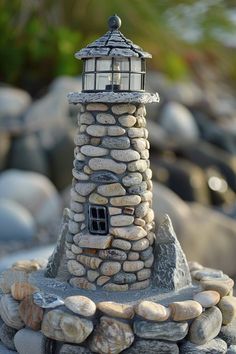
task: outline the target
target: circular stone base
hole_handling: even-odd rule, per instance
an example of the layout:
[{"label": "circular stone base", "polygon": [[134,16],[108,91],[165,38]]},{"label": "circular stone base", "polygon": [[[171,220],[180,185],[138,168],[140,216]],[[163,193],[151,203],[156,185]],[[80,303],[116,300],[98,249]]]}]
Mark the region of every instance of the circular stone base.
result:
[{"label": "circular stone base", "polygon": [[192,299],[194,294],[200,291],[200,287],[196,286],[187,287],[175,292],[165,292],[165,290],[150,287],[142,290],[136,290],[124,292],[118,292],[106,291],[102,290],[96,291],[85,290],[73,287],[69,283],[61,282],[57,279],[51,278],[46,278],[44,275],[44,271],[41,270],[36,272],[31,273],[29,278],[29,282],[37,287],[42,291],[54,294],[59,296],[63,298],[74,295],[80,295],[87,296],[96,303],[103,301],[111,301],[123,303],[127,303],[134,304],[139,301],[144,299],[163,304],[164,305],[168,305],[172,302],[178,301],[182,301]]}]

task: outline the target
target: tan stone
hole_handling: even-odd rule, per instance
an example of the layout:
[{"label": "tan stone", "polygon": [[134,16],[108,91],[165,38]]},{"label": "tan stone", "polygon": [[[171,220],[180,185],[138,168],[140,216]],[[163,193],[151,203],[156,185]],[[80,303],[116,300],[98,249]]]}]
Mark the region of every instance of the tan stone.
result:
[{"label": "tan stone", "polygon": [[146,145],[146,140],[142,138],[137,138],[139,139],[132,139],[131,142],[132,147],[139,152],[141,152],[146,149],[147,143]]},{"label": "tan stone", "polygon": [[126,131],[125,130],[125,129],[118,126],[110,126],[109,128],[108,126],[108,130],[107,132],[108,136],[119,136],[124,135]]},{"label": "tan stone", "polygon": [[202,311],[202,306],[197,302],[193,300],[185,300],[187,301],[176,302],[170,303],[169,307],[171,311],[171,316],[174,321],[183,321],[192,319],[197,317],[201,315]]},{"label": "tan stone", "polygon": [[113,206],[130,206],[139,204],[141,201],[141,197],[138,195],[126,195],[121,197],[117,197],[111,198],[111,200],[110,201]]},{"label": "tan stone", "polygon": [[91,145],[96,146],[100,145],[101,143],[101,138],[95,137],[91,137],[90,141]]},{"label": "tan stone", "polygon": [[118,105],[113,105],[112,108],[112,112],[115,114],[119,115],[127,113],[132,114],[136,111],[136,106],[132,104],[116,104]]},{"label": "tan stone", "polygon": [[112,242],[112,247],[117,248],[122,250],[127,251],[131,249],[131,243],[122,239],[114,239]]},{"label": "tan stone", "polygon": [[108,282],[111,278],[111,277],[103,275],[104,276],[100,276],[97,280],[97,285],[100,286],[101,286]]},{"label": "tan stone", "polygon": [[82,255],[78,255],[77,258],[77,260],[87,268],[93,269],[94,270],[98,269],[102,261],[102,260],[98,258],[93,256],[93,254],[90,258],[90,256]]},{"label": "tan stone", "polygon": [[149,207],[149,203],[147,202],[143,202],[141,203],[136,207],[135,212],[136,217],[141,218],[142,218],[148,213]]},{"label": "tan stone", "polygon": [[70,250],[66,249],[65,255],[66,253],[66,258],[71,260],[74,259],[75,260],[76,259],[76,255]]},{"label": "tan stone", "polygon": [[86,278],[74,277],[76,278],[71,278],[69,282],[72,286],[77,287],[81,289],[90,290],[96,290],[96,286],[93,283],[89,282]]},{"label": "tan stone", "polygon": [[116,120],[113,115],[105,113],[99,113],[96,115],[96,119],[98,123],[103,124],[115,124],[116,122]]},{"label": "tan stone", "polygon": [[96,146],[90,145],[85,145],[81,147],[81,152],[85,155],[91,157],[103,156],[108,154],[108,150],[104,148]]},{"label": "tan stone", "polygon": [[126,149],[128,150],[111,150],[111,155],[115,160],[123,162],[128,162],[138,160],[140,159],[140,155],[137,151],[130,149]]},{"label": "tan stone", "polygon": [[71,249],[71,250],[75,255],[83,253],[82,252],[82,248],[79,247],[74,244],[72,244]]},{"label": "tan stone", "polygon": [[110,291],[127,291],[128,289],[128,284],[122,284],[124,285],[119,284],[109,283],[107,285],[106,283],[103,287],[103,289]]},{"label": "tan stone", "polygon": [[41,329],[41,325],[43,317],[43,313],[44,313],[43,309],[38,306],[34,304],[33,297],[31,296],[26,296],[19,306],[19,313],[20,317],[26,326],[36,331],[38,331]]},{"label": "tan stone", "polygon": [[111,236],[101,236],[83,235],[79,235],[76,238],[77,234],[74,238],[75,242],[77,241],[78,242],[78,246],[82,248],[87,248],[104,249],[109,248],[112,238]]},{"label": "tan stone", "polygon": [[132,115],[123,115],[118,118],[119,123],[124,127],[128,127],[129,128],[135,125],[136,121],[136,117],[135,117]]},{"label": "tan stone", "polygon": [[204,290],[212,290],[217,291],[220,295],[222,297],[226,296],[234,286],[234,281],[230,278],[227,279],[223,278],[224,279],[217,278],[217,279],[208,280],[210,279],[205,280],[203,278],[200,282],[201,285]]},{"label": "tan stone", "polygon": [[110,222],[111,226],[127,226],[132,224],[134,220],[134,218],[133,216],[125,215],[117,215],[115,216],[111,216],[110,218]]},{"label": "tan stone", "polygon": [[155,217],[154,212],[152,209],[149,209],[147,214],[144,219],[146,223],[149,223],[153,221]]},{"label": "tan stone", "polygon": [[147,234],[147,233],[144,229],[139,226],[134,225],[132,226],[112,228],[111,227],[110,233],[116,237],[128,240],[138,240],[146,236]]},{"label": "tan stone", "polygon": [[144,172],[147,168],[148,167],[147,164],[146,160],[140,159],[139,160],[131,162],[128,165],[128,170],[132,172],[136,172],[136,171],[140,172]]},{"label": "tan stone", "polygon": [[81,125],[80,125],[79,129],[80,133],[82,133],[86,132],[87,126],[89,125],[83,124]]},{"label": "tan stone", "polygon": [[87,297],[77,295],[79,296],[70,296],[65,299],[64,303],[67,308],[76,314],[81,315],[87,317],[92,316],[95,314],[96,310],[96,306],[94,302],[90,299]]},{"label": "tan stone", "polygon": [[203,266],[197,262],[195,261],[188,261],[189,268],[191,272],[195,270],[198,270],[203,269]]},{"label": "tan stone", "polygon": [[144,128],[132,128],[134,127],[128,129],[128,136],[131,138],[141,138],[145,137],[145,133]]},{"label": "tan stone", "polygon": [[132,246],[132,250],[135,251],[142,251],[148,248],[149,246],[149,242],[147,238],[142,238],[144,239],[141,239],[137,241],[133,242]]},{"label": "tan stone", "polygon": [[96,193],[92,193],[89,197],[89,202],[93,204],[106,205],[108,203],[108,199]]},{"label": "tan stone", "polygon": [[152,302],[153,301],[142,301],[136,306],[135,307],[135,312],[138,316],[142,317],[147,320],[154,321],[162,322],[167,320],[170,316],[170,309],[160,304]]},{"label": "tan stone", "polygon": [[87,103],[86,109],[89,111],[106,111],[108,110],[108,106],[106,104],[102,103],[89,103],[88,105]]},{"label": "tan stone", "polygon": [[20,260],[12,264],[11,269],[12,269],[14,273],[14,271],[22,271],[27,273],[28,274],[32,272],[36,271],[42,268],[43,268],[42,263],[38,260]]},{"label": "tan stone", "polygon": [[67,263],[67,267],[69,271],[72,275],[80,276],[84,275],[86,271],[85,270],[84,266],[79,263],[78,261],[74,260],[69,260]]},{"label": "tan stone", "polygon": [[137,279],[140,281],[142,281],[150,278],[151,276],[151,270],[149,269],[143,269],[137,272]]},{"label": "tan stone", "polygon": [[141,159],[148,160],[150,156],[149,150],[145,149],[144,151],[143,149],[140,153],[140,155]]},{"label": "tan stone", "polygon": [[88,195],[95,189],[96,185],[96,184],[89,182],[90,183],[82,182],[78,182],[80,183],[76,183],[75,188],[76,192],[85,197],[86,196]]},{"label": "tan stone", "polygon": [[223,321],[222,321],[224,325],[226,325],[230,323],[235,317],[236,319],[236,297],[232,296],[224,296],[220,301],[218,304],[219,309],[221,310]]},{"label": "tan stone", "polygon": [[53,310],[46,313],[43,318],[42,326],[41,331],[45,336],[55,340],[68,342],[71,343],[82,343],[90,334],[93,330],[93,325],[92,321],[69,314],[60,310]]},{"label": "tan stone", "polygon": [[144,269],[144,262],[142,261],[124,261],[123,266],[123,270],[127,272],[135,272],[141,270],[143,267]]},{"label": "tan stone", "polygon": [[77,213],[79,213],[83,211],[83,204],[77,202],[71,201],[70,206],[71,210]]},{"label": "tan stone", "polygon": [[124,173],[126,170],[126,165],[123,163],[118,163],[111,159],[97,158],[91,158],[89,162],[89,167],[93,170],[97,171],[98,170],[107,170],[115,173],[120,174]]},{"label": "tan stone", "polygon": [[220,295],[218,292],[214,291],[207,290],[209,291],[205,291],[195,294],[197,295],[194,295],[193,299],[201,304],[202,307],[206,308],[215,306],[220,300]]},{"label": "tan stone", "polygon": [[153,195],[151,191],[146,191],[146,192],[142,194],[141,198],[142,202],[151,202],[153,197]]},{"label": "tan stone", "polygon": [[143,219],[139,218],[135,218],[134,220],[134,224],[138,226],[144,227],[146,223],[145,222]]},{"label": "tan stone", "polygon": [[134,213],[134,208],[132,207],[125,207],[122,209],[123,213],[123,214],[128,215],[133,215]]},{"label": "tan stone", "polygon": [[32,294],[38,290],[38,288],[34,286],[29,283],[25,282],[14,282],[11,287],[11,291],[12,297],[16,300],[22,300],[26,297]]},{"label": "tan stone", "polygon": [[117,215],[121,214],[122,210],[121,208],[111,207],[109,207],[108,210],[109,210],[109,214],[110,216]]},{"label": "tan stone", "polygon": [[109,301],[103,301],[105,302],[101,302],[97,303],[97,307],[100,311],[109,316],[119,318],[128,319],[132,319],[134,315],[134,310],[133,305],[125,304]]},{"label": "tan stone", "polygon": [[71,197],[73,201],[81,203],[85,202],[86,198],[81,196],[73,189],[71,189]]},{"label": "tan stone", "polygon": [[128,347],[130,347],[134,340],[134,335],[132,330],[129,324],[119,321],[115,319],[103,316],[100,320],[100,322],[96,328],[90,343],[90,348],[93,352],[97,352],[103,354],[118,354]]},{"label": "tan stone", "polygon": [[149,287],[150,283],[150,279],[148,279],[146,280],[134,283],[130,285],[130,290],[139,290],[144,289],[148,287]]},{"label": "tan stone", "polygon": [[108,262],[103,262],[100,268],[100,270],[102,274],[107,276],[111,276],[119,272],[121,268],[121,266],[120,262],[116,262],[106,261]]},{"label": "tan stone", "polygon": [[98,125],[91,125],[89,126],[88,126],[87,130],[86,130],[89,135],[96,137],[102,137],[107,135],[107,128],[106,126]]},{"label": "tan stone", "polygon": [[97,192],[103,196],[122,196],[126,194],[126,192],[125,190],[120,183],[112,183],[110,184],[105,184],[98,186],[97,191]]},{"label": "tan stone", "polygon": [[141,105],[137,110],[135,114],[137,116],[146,116],[146,109],[145,105]]}]

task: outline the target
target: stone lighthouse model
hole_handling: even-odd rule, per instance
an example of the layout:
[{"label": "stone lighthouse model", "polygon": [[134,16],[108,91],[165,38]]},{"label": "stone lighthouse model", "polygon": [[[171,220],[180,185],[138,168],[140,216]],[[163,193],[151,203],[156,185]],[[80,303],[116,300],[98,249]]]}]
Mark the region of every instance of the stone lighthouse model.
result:
[{"label": "stone lighthouse model", "polygon": [[82,59],[84,63],[82,93],[69,93],[69,102],[75,104],[80,104],[79,125],[79,131],[75,138],[75,154],[68,226],[68,233],[66,237],[66,250],[65,255],[68,273],[67,277],[70,284],[75,287],[92,290],[99,288],[114,291],[121,291],[143,289],[149,286],[153,262],[154,222],[154,214],[152,208],[152,172],[150,168],[148,132],[146,128],[145,109],[145,103],[159,102],[158,94],[145,93],[145,60],[152,56],[129,40],[118,30],[122,22],[118,16],[112,16],[109,20],[109,31],[103,36],[75,54],[75,58]]}]

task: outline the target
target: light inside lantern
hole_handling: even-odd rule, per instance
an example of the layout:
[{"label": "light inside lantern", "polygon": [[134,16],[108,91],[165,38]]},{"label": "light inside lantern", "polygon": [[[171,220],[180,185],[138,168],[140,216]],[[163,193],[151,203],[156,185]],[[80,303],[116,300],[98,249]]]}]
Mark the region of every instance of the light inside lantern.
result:
[{"label": "light inside lantern", "polygon": [[144,59],[132,57],[132,58],[113,58],[106,57],[108,58],[91,58],[84,60],[83,87],[82,91],[90,92],[99,91],[144,91],[145,75],[145,63]]}]

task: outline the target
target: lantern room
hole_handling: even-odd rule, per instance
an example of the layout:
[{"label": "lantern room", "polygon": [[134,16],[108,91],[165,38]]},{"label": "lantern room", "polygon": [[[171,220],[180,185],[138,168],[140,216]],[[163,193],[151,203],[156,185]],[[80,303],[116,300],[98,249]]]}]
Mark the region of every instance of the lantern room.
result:
[{"label": "lantern room", "polygon": [[75,54],[75,58],[82,59],[84,63],[83,67],[82,82],[82,92],[144,92],[145,88],[145,75],[146,71],[145,66],[145,59],[151,57],[150,53],[145,52],[138,46],[134,44],[130,40],[126,39],[119,29],[121,22],[120,18],[116,15],[110,17],[108,22],[109,30],[106,34],[97,40]]}]

